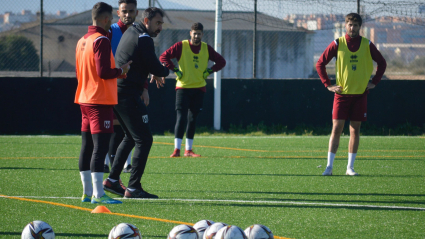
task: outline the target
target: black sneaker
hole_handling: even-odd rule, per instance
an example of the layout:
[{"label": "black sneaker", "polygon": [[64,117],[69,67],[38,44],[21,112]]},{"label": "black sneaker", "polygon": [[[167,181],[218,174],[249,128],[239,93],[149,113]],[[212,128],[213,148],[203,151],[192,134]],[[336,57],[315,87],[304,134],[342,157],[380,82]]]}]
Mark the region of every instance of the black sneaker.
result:
[{"label": "black sneaker", "polygon": [[104,167],[104,173],[109,173],[110,171],[109,166],[105,164]]},{"label": "black sneaker", "polygon": [[128,166],[127,164],[127,167],[123,169],[123,173],[130,173],[132,168],[133,167],[129,164]]},{"label": "black sneaker", "polygon": [[120,196],[124,196],[125,190],[126,192],[126,188],[119,180],[113,183],[108,179],[105,179],[103,182],[103,186],[104,190],[115,194]]},{"label": "black sneaker", "polygon": [[153,194],[151,194],[142,189],[137,189],[133,191],[129,191],[127,188],[125,191],[124,198],[158,198],[158,196]]}]

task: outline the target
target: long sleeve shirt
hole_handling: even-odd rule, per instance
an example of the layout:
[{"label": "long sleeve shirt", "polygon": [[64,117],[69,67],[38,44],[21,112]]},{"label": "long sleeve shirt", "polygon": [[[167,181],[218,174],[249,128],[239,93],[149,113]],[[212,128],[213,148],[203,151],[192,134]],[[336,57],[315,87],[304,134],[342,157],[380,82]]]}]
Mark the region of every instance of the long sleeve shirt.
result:
[{"label": "long sleeve shirt", "polygon": [[[122,33],[123,35],[128,28],[127,25],[124,24],[121,20],[120,18],[117,23],[117,24],[119,27]],[[108,33],[107,37],[112,41],[112,36],[113,34],[111,30],[109,30]],[[144,88],[147,89],[148,89],[148,81],[145,81]]]},{"label": "long sleeve shirt", "polygon": [[[161,54],[160,59],[161,62],[165,63],[165,65],[168,69],[172,70],[176,67],[175,66],[171,60],[171,59],[176,58],[178,62],[179,61],[182,53],[183,45],[181,41],[176,43],[168,49],[163,53]],[[226,64],[226,62],[224,58],[218,53],[209,45],[208,46],[209,60],[215,62],[214,67],[213,65],[211,69],[215,72],[216,72],[222,69]],[[199,53],[201,48],[201,44],[200,44],[196,46],[191,44],[191,41],[189,41],[191,50],[194,54],[198,54]]]},{"label": "long sleeve shirt", "polygon": [[[93,47],[95,56],[96,70],[99,77],[106,80],[109,79],[113,79],[117,78],[122,75],[123,70],[120,68],[111,68],[111,45],[109,39],[106,37],[101,37],[93,43],[94,45]],[[84,38],[86,38],[95,33],[99,33],[107,37],[107,32],[103,28],[96,26],[89,26],[88,31]]]},{"label": "long sleeve shirt", "polygon": [[115,57],[116,65],[123,65],[132,59],[132,63],[126,79],[118,79],[118,93],[124,93],[131,94],[135,93],[140,95],[144,87],[147,78],[150,73],[156,76],[165,77],[169,75],[169,70],[160,63],[155,53],[154,43],[152,38],[149,35],[145,27],[139,23],[134,23],[131,27],[130,26],[122,37],[117,49]]},{"label": "long sleeve shirt", "polygon": [[[325,50],[320,57],[316,65],[316,69],[321,80],[323,84],[327,87],[331,85],[331,82],[327,74],[326,69],[326,65],[331,61],[333,57],[337,57],[338,51],[338,46],[336,41],[333,41]],[[370,51],[373,62],[374,60],[377,64],[377,68],[375,76],[372,79],[372,83],[376,85],[379,83],[385,71],[386,67],[386,62],[382,55],[376,47],[371,41],[369,45],[370,47]],[[347,34],[345,36],[347,43],[348,49],[352,52],[356,52],[360,47],[361,40],[361,36],[359,36],[352,38]]]}]

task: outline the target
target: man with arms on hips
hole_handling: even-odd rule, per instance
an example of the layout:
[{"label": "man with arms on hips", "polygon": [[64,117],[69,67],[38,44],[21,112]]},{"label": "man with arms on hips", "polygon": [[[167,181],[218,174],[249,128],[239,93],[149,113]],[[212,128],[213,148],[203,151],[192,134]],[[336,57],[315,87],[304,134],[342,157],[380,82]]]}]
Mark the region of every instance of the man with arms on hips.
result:
[{"label": "man with arms on hips", "polygon": [[[137,0],[118,0],[118,6],[117,15],[119,19],[117,23],[112,24],[109,30],[108,38],[111,40],[111,44],[113,55],[115,56],[117,48],[122,36],[127,29],[134,23],[138,14],[137,5]],[[124,137],[124,132],[118,121],[115,116],[113,123],[114,127],[114,132],[111,138],[109,145],[109,149],[108,154],[105,159],[104,173],[109,173],[109,162],[111,167],[118,147]],[[146,82],[143,92],[141,96],[146,106],[149,104],[148,82]],[[123,171],[125,173],[129,173],[131,169],[131,152],[127,158],[126,164]]]},{"label": "man with arms on hips", "polygon": [[[196,118],[202,109],[204,93],[206,92],[206,83],[205,79],[211,74],[220,70],[226,65],[225,59],[210,46],[206,43],[201,41],[203,36],[203,25],[199,22],[192,25],[190,33],[191,39],[178,42],[165,51],[160,57],[160,61],[165,63],[165,65],[177,75],[176,92],[176,104],[175,104],[177,116],[175,128],[175,150],[169,157],[180,157],[180,152],[185,126],[185,121],[187,121],[186,134],[186,143],[184,156],[191,157],[200,157],[201,155],[194,153],[192,148],[196,125]],[[179,68],[175,67],[170,59],[177,58]],[[211,68],[207,68],[209,60],[216,63]]]},{"label": "man with arms on hips", "polygon": [[[164,84],[164,77],[169,75],[169,70],[160,63],[155,53],[154,45],[152,37],[156,37],[162,30],[163,18],[164,14],[161,9],[155,8],[148,8],[142,13],[141,22],[133,24],[123,35],[116,51],[115,59],[118,65],[122,62],[133,61],[132,66],[125,79],[118,79],[118,104],[114,107],[114,111],[119,121],[125,132],[125,136],[118,148],[112,168],[108,178],[104,180],[104,190],[129,198],[158,198],[158,196],[148,193],[142,188],[141,179],[144,172],[150,150],[152,145],[153,139],[148,122],[149,121],[146,107],[140,96],[141,96],[149,73],[158,76],[152,78],[151,83],[156,79],[158,87]],[[120,176],[128,155],[134,147],[133,162],[127,189],[122,188],[119,182]]]},{"label": "man with arms on hips", "polygon": [[103,162],[108,150],[108,145],[113,129],[112,123],[113,119],[113,106],[117,104],[117,77],[123,77],[129,70],[131,61],[125,63],[119,68],[115,68],[115,62],[112,54],[110,41],[106,36],[112,20],[112,7],[106,3],[98,2],[93,6],[92,13],[93,25],[88,27],[88,33],[78,41],[76,49],[76,72],[78,84],[74,102],[80,105],[82,116],[82,145],[79,160],[79,166],[80,174],[83,186],[82,202],[118,204],[123,202],[111,198],[105,194],[102,183],[103,177]]},{"label": "man with arms on hips", "polygon": [[[362,24],[362,19],[360,15],[355,13],[351,13],[346,16],[345,21],[346,35],[339,38],[334,41],[328,46],[319,59],[317,63],[316,68],[322,82],[328,90],[335,93],[333,107],[333,127],[329,143],[328,160],[326,169],[322,175],[327,176],[332,175],[334,158],[338,148],[342,131],[346,120],[350,118],[350,137],[348,149],[348,162],[346,175],[354,176],[358,175],[354,170],[354,163],[359,145],[360,130],[361,122],[367,120],[367,95],[380,81],[386,69],[386,62],[374,44],[367,39],[359,35],[360,28]],[[336,57],[336,84],[332,86],[326,71],[326,65],[331,61],[333,57]],[[372,60],[377,63],[377,68],[376,73],[371,82],[368,82],[374,69]]]}]

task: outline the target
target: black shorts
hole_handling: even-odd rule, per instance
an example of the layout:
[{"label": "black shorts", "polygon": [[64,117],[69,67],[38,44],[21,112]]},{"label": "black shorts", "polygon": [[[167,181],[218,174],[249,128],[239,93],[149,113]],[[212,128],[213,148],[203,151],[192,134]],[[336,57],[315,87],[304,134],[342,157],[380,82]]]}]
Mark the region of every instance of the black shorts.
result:
[{"label": "black shorts", "polygon": [[204,93],[202,90],[196,89],[177,89],[176,92],[176,102],[175,109],[178,110],[182,110],[189,109],[193,113],[198,113],[202,110],[203,104]]}]

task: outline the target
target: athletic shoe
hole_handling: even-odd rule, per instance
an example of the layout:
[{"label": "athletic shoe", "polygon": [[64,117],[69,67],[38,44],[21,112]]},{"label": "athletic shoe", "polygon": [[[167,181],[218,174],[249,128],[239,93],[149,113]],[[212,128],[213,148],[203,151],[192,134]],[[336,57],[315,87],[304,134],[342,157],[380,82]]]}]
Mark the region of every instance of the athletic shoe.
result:
[{"label": "athletic shoe", "polygon": [[81,199],[82,202],[90,202],[91,201],[91,197],[86,194],[83,194],[82,198]]},{"label": "athletic shoe", "polygon": [[347,168],[346,175],[353,176],[358,176],[358,172],[357,174],[354,170],[354,168],[350,167],[351,168]]},{"label": "athletic shoe", "polygon": [[197,154],[194,153],[193,150],[185,150],[184,156],[187,157],[201,157],[201,155]]},{"label": "athletic shoe", "polygon": [[153,194],[151,194],[142,189],[137,189],[133,191],[129,191],[127,188],[125,192],[124,198],[158,198],[158,196]]},{"label": "athletic shoe", "polygon": [[122,204],[122,202],[118,200],[113,199],[108,196],[105,193],[102,197],[98,198],[94,197],[94,195],[92,196],[91,203],[94,204],[98,203],[115,204]]},{"label": "athletic shoe", "polygon": [[326,168],[322,175],[325,176],[332,176],[332,167],[328,167],[330,166],[326,167]]},{"label": "athletic shoe", "polygon": [[104,167],[104,173],[109,173],[110,171],[109,166],[105,164]]},{"label": "athletic shoe", "polygon": [[104,190],[115,194],[120,196],[124,196],[124,195],[126,188],[122,183],[121,180],[118,180],[115,182],[114,183],[108,179],[105,179],[103,182],[103,186]]},{"label": "athletic shoe", "polygon": [[172,154],[171,153],[170,157],[180,157],[180,149],[178,149],[176,148]]},{"label": "athletic shoe", "polygon": [[132,168],[133,167],[129,164],[128,166],[127,164],[127,167],[123,169],[123,173],[130,173]]}]

